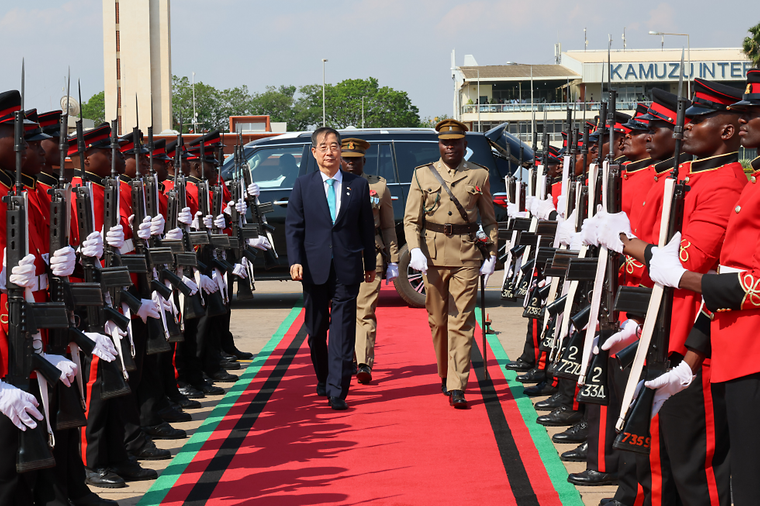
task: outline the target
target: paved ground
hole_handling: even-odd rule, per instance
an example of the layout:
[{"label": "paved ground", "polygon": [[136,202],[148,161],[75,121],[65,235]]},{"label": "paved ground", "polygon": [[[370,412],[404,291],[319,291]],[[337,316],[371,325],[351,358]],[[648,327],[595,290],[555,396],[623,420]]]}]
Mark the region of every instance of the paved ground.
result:
[{"label": "paved ground", "polygon": [[[258,281],[254,300],[235,304],[231,324],[231,328],[239,349],[256,353],[260,351],[301,296],[300,284],[292,282],[268,281]],[[493,323],[492,327],[510,358],[518,357],[522,350],[526,328],[526,320],[521,316],[522,310],[517,304],[501,302],[499,295],[501,273],[497,272],[489,284],[486,297],[489,314]],[[151,485],[153,481],[129,483],[127,488],[111,490],[103,489],[92,489],[102,496],[116,500],[123,506],[135,505]],[[176,427],[184,429],[191,435],[208,415],[221,397],[208,397],[202,400],[202,409],[190,411],[194,421],[172,424]],[[614,495],[615,487],[579,487],[585,506],[597,506],[601,498]],[[175,456],[186,440],[156,441],[158,447],[170,449]],[[161,473],[170,461],[143,461],[143,465]],[[585,463],[565,463],[568,472],[579,472],[585,469]],[[555,445],[560,453],[574,447],[569,445]],[[565,428],[547,428],[550,435],[561,431]],[[546,397],[533,398],[535,403]],[[230,371],[236,375],[241,371]]]}]

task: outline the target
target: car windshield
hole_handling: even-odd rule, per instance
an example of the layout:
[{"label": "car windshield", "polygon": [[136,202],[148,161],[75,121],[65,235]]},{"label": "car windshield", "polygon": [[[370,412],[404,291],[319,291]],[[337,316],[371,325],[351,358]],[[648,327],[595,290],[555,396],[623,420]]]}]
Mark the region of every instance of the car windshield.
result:
[{"label": "car windshield", "polygon": [[295,180],[299,175],[303,152],[303,146],[299,144],[291,146],[275,146],[256,150],[247,162],[253,179],[262,189],[279,188],[290,188]]}]

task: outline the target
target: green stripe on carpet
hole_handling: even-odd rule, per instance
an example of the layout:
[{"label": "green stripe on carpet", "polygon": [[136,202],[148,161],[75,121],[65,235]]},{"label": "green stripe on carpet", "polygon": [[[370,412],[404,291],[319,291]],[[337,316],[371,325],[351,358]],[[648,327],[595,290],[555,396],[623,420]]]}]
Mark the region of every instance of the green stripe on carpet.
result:
[{"label": "green stripe on carpet", "polygon": [[239,380],[234,384],[215,407],[207,418],[171,462],[138,503],[138,506],[146,506],[160,504],[189,464],[228,412],[255,377],[290,328],[302,309],[303,303],[302,297],[296,304],[274,334],[241,375]]},{"label": "green stripe on carpet", "polygon": [[[579,492],[575,486],[567,482],[568,473],[563,463],[560,459],[555,447],[545,428],[535,422],[537,414],[530,398],[522,394],[523,387],[522,383],[516,381],[517,372],[506,369],[505,364],[510,360],[507,355],[496,334],[487,334],[487,341],[514,397],[516,403],[553,485],[564,506],[584,506]],[[476,307],[476,316],[478,324],[482,325],[480,309]],[[478,344],[482,346],[482,334],[478,334],[475,338]]]}]

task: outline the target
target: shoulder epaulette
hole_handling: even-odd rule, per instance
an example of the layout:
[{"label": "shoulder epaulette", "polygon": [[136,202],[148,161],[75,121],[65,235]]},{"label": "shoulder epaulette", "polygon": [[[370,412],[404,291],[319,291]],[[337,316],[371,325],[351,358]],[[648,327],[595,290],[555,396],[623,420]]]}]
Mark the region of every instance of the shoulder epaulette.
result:
[{"label": "shoulder epaulette", "polygon": [[716,169],[724,165],[738,161],[738,151],[724,154],[705,158],[696,160],[691,163],[690,169],[690,173],[702,172]]},{"label": "shoulder epaulette", "polygon": [[0,183],[4,185],[9,189],[15,184],[15,174],[13,175],[7,171],[0,169]]}]

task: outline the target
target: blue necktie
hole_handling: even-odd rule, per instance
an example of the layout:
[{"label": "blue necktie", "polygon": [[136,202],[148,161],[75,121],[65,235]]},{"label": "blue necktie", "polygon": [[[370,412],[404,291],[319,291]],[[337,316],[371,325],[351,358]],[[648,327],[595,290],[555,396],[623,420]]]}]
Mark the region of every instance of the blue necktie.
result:
[{"label": "blue necktie", "polygon": [[326,180],[326,181],[329,186],[327,195],[327,199],[331,217],[333,224],[334,224],[336,217],[336,196],[335,191],[334,184],[336,180],[331,178]]}]

